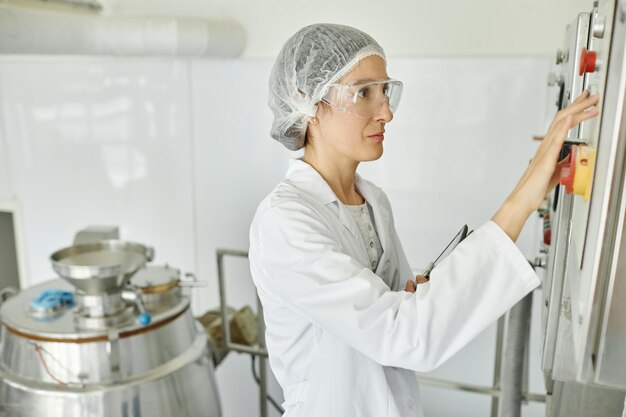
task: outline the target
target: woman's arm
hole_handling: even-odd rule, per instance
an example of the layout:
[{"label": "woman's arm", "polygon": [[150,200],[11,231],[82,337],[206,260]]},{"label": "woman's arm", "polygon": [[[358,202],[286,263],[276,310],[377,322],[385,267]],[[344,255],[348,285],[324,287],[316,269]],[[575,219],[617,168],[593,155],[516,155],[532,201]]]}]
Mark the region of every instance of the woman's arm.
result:
[{"label": "woman's arm", "polygon": [[558,160],[561,149],[567,137],[568,131],[585,120],[595,117],[599,114],[599,110],[596,106],[599,100],[599,96],[588,97],[590,92],[586,91],[569,106],[558,112],[556,116],[530,164],[513,190],[491,220],[500,226],[511,239],[515,241],[529,216],[538,209],[545,196],[558,182],[563,161]]},{"label": "woman's arm", "polygon": [[255,283],[278,298],[296,314],[300,314],[319,328],[332,334],[382,365],[395,366],[418,371],[428,371],[439,365],[462,347],[540,283],[525,258],[505,233],[492,222],[487,222],[456,247],[454,255],[443,260],[431,274],[431,282],[421,291],[414,293],[391,290],[384,281],[341,249],[336,237],[323,220],[301,203],[295,200],[282,202],[257,213],[250,232],[250,266]]}]

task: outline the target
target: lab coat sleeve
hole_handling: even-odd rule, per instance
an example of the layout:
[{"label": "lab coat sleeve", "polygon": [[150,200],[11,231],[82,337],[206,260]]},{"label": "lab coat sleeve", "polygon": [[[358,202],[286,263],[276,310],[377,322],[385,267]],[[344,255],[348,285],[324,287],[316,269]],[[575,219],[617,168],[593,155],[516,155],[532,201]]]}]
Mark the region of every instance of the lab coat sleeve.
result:
[{"label": "lab coat sleeve", "polygon": [[315,211],[296,201],[287,201],[256,214],[251,231],[250,262],[256,285],[263,285],[299,313],[305,316],[315,325],[346,341],[349,345],[385,366],[395,366],[418,371],[428,371],[439,365],[467,343],[538,284],[538,279],[518,249],[494,223],[488,223],[474,232],[443,262],[431,274],[431,282],[420,287],[416,293],[393,291],[377,276],[342,251],[335,235]]}]

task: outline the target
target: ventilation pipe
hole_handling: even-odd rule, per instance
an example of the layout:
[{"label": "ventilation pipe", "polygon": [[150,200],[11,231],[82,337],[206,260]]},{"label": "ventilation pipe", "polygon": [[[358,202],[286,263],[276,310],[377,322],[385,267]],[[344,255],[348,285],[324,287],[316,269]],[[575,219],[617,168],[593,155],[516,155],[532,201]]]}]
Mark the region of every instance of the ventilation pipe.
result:
[{"label": "ventilation pipe", "polygon": [[500,410],[499,417],[522,417],[521,409],[524,392],[527,391],[527,375],[530,327],[533,293],[530,292],[508,312],[508,316],[503,361],[501,371],[501,389]]},{"label": "ventilation pipe", "polygon": [[46,55],[51,54],[84,55],[159,56],[199,57],[237,57],[242,53],[246,40],[245,32],[241,26],[234,22],[212,20],[197,18],[145,17],[114,17],[36,10],[3,5],[0,8],[0,54],[27,54]]}]

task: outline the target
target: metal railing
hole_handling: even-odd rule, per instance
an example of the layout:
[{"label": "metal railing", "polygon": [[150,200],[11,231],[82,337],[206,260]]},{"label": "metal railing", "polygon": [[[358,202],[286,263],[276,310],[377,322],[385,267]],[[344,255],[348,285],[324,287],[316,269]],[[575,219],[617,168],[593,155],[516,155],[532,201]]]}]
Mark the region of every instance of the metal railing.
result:
[{"label": "metal railing", "polygon": [[260,417],[267,417],[267,351],[265,345],[265,331],[262,306],[257,294],[257,318],[258,338],[257,346],[252,347],[232,342],[230,331],[230,321],[227,314],[227,307],[223,260],[224,256],[241,257],[248,258],[248,253],[244,251],[225,249],[216,249],[217,261],[220,305],[220,311],[224,341],[224,345],[226,352],[233,351],[259,356]]}]

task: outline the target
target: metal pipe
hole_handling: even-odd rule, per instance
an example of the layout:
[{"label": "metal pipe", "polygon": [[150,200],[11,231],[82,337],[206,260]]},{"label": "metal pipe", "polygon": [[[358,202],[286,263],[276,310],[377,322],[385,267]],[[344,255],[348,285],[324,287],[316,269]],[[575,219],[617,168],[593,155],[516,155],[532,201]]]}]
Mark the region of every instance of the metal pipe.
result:
[{"label": "metal pipe", "polygon": [[225,253],[217,249],[217,258],[218,280],[219,290],[220,306],[220,310],[222,325],[223,340],[226,353],[230,350],[231,339],[230,338],[230,326],[227,314],[226,307],[226,291],[224,283],[223,270],[223,257]]},{"label": "metal pipe", "polygon": [[[419,376],[417,379],[420,384],[461,391],[484,394],[497,398],[502,397],[502,391],[489,387],[457,382],[435,378]],[[522,397],[527,401],[539,402],[546,403],[546,394],[527,393]]]},{"label": "metal pipe", "polygon": [[[260,375],[260,403],[261,417],[267,417],[268,410],[267,409],[267,365],[265,357],[259,357]],[[265,338],[264,334],[265,330],[264,325],[263,311],[261,301],[257,295],[257,314],[258,336],[258,346],[261,348],[265,348]]]},{"label": "metal pipe", "polygon": [[506,329],[506,339],[503,359],[504,359],[502,370],[501,383],[502,388],[500,417],[521,417],[521,409],[523,393],[524,363],[525,365],[525,351],[527,348],[526,340],[529,336],[530,326],[530,319],[533,293],[532,292],[527,295],[519,302],[507,313],[508,319]]},{"label": "metal pipe", "polygon": [[[502,355],[504,336],[505,316],[501,316],[497,322],[496,343],[496,347],[494,365],[493,388],[495,390],[500,390],[500,382],[502,362]],[[499,397],[494,396],[492,399],[491,408],[491,417],[497,417],[499,409]]]},{"label": "metal pipe", "polygon": [[216,253],[223,256],[225,255],[239,257],[243,257],[247,258],[248,257],[248,253],[247,251],[235,250],[230,249],[218,248],[217,250],[216,248]]},{"label": "metal pipe", "polygon": [[267,357],[268,355],[267,350],[263,349],[256,348],[231,342],[228,345],[227,350],[241,353],[245,353],[261,357]]},{"label": "metal pipe", "polygon": [[170,17],[120,16],[106,16],[31,9],[0,5],[0,54],[35,54],[40,55],[59,54],[82,55],[171,56],[216,57],[236,57],[240,55],[246,43],[246,33],[242,26],[235,22],[211,20],[194,17],[176,18]]},{"label": "metal pipe", "polygon": [[85,8],[91,11],[100,12],[104,9],[99,2],[91,0],[39,0],[37,1],[43,4],[57,3],[62,5],[66,5],[79,8]]}]

